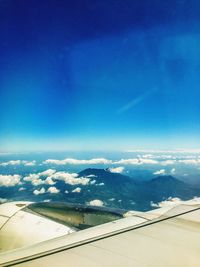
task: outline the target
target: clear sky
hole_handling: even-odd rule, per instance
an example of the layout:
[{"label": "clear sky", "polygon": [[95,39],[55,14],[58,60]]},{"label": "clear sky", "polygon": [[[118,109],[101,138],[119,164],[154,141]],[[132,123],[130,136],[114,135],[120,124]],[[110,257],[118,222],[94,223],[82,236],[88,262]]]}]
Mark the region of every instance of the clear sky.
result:
[{"label": "clear sky", "polygon": [[98,149],[105,150],[110,149],[115,150],[139,148],[144,149],[167,148],[199,148],[200,132],[200,32],[200,2],[193,0],[187,1],[169,0],[164,2],[156,0],[137,1],[129,0],[76,0],[72,1],[56,0],[0,0],[0,31],[1,35],[0,48],[0,151],[80,149],[85,150]]}]

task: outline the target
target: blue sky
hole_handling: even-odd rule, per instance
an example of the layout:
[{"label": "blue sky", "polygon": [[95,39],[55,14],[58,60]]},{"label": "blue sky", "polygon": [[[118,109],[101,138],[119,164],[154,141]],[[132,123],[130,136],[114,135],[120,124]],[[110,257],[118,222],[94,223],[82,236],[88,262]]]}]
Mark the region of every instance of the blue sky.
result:
[{"label": "blue sky", "polygon": [[139,148],[149,149],[160,148],[199,148],[200,128],[200,107],[199,103],[200,95],[200,50],[199,17],[200,5],[195,1],[168,1],[167,6],[157,1],[102,1],[75,1],[71,4],[67,1],[26,1],[22,0],[14,1],[0,1],[1,9],[0,24],[1,34],[0,55],[1,59],[0,64],[0,145],[2,151],[39,150],[75,150],[108,149],[115,150]]}]

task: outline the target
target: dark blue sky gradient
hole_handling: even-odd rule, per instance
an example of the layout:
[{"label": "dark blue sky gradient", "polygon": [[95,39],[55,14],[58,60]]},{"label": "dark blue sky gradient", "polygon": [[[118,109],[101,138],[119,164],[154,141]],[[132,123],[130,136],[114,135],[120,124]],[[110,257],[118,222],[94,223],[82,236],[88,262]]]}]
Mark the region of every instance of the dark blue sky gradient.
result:
[{"label": "dark blue sky gradient", "polygon": [[0,7],[0,128],[0,146],[2,151],[78,149],[82,150],[99,149],[164,148],[199,148],[200,128],[200,92],[199,88],[200,80],[200,2],[196,0],[151,1],[115,0],[74,0],[73,2],[64,0],[28,0],[0,0]]}]

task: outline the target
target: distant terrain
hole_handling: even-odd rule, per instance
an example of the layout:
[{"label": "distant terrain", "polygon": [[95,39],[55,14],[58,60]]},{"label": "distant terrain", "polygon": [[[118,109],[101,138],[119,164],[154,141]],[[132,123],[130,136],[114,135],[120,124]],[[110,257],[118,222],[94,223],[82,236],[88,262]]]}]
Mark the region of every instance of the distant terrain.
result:
[{"label": "distant terrain", "polygon": [[[56,180],[56,192],[46,190],[48,189],[47,185],[42,178],[39,180],[41,185],[36,187],[39,193],[33,193],[34,186],[28,182],[11,187],[1,186],[0,189],[0,193],[1,199],[16,200],[41,201],[63,201],[71,203],[92,204],[97,202],[92,202],[92,200],[101,201],[100,204],[110,207],[119,208],[130,210],[149,210],[156,207],[156,204],[169,198],[177,197],[184,201],[200,195],[200,189],[184,182],[171,175],[159,175],[152,179],[139,181],[131,177],[127,174],[116,173],[112,172],[108,169],[96,168],[87,168],[77,173],[75,180],[80,178],[80,184],[78,185],[68,183],[62,179]],[[55,178],[55,174],[49,177]],[[43,192],[41,188],[45,189]]]},{"label": "distant terrain", "polygon": [[103,188],[95,187],[92,192],[87,192],[88,198],[90,194],[94,194],[98,198],[108,199],[108,195],[110,200],[111,201],[105,201],[111,206],[124,208],[129,209],[147,210],[152,208],[151,206],[151,202],[158,203],[162,201],[171,197],[177,197],[183,200],[187,200],[192,198],[196,196],[200,196],[200,189],[181,181],[170,175],[166,175],[158,176],[150,180],[140,182],[126,175],[118,173],[112,173],[108,170],[100,169],[92,169],[90,168],[83,171],[78,174],[81,176],[95,175],[96,183],[104,183],[105,185]]}]

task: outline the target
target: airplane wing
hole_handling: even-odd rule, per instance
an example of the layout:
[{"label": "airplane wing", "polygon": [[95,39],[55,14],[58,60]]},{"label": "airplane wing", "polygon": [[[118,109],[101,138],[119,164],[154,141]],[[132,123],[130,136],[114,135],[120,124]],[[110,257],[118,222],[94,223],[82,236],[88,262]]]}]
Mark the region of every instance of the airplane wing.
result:
[{"label": "airplane wing", "polygon": [[[31,245],[18,248],[0,253],[0,266],[19,266],[26,267],[55,266],[60,267],[64,266],[75,267],[125,267],[180,267],[200,267],[200,203],[189,203],[162,208],[147,212],[140,212],[134,211],[123,214],[123,218],[92,227],[79,231],[71,231],[70,234],[61,235],[54,238]],[[63,228],[57,231],[60,233],[65,230]],[[53,225],[52,232],[57,228]]]}]

